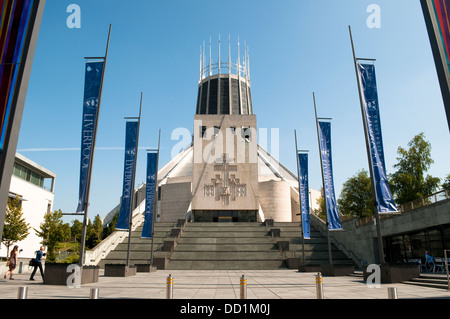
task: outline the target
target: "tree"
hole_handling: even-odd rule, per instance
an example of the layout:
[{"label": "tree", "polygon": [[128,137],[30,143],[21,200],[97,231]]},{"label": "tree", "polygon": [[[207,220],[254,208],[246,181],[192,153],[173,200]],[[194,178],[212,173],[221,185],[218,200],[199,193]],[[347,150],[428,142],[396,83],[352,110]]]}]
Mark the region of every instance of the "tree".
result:
[{"label": "tree", "polygon": [[326,212],[325,197],[324,199],[323,187],[321,190],[321,196],[316,199],[316,203],[318,206],[318,208],[317,209],[313,209],[313,213],[320,218],[325,219],[327,214]]},{"label": "tree", "polygon": [[71,228],[71,236],[73,236],[74,237],[76,241],[81,242],[81,240],[83,224],[81,221],[77,220],[73,220]]},{"label": "tree", "polygon": [[56,248],[57,244],[65,239],[66,235],[66,228],[63,223],[62,218],[62,210],[57,210],[59,211],[49,212],[44,215],[44,222],[40,224],[40,231],[34,229],[37,235],[42,238],[42,244],[47,246],[47,260],[53,263],[56,259]]},{"label": "tree", "polygon": [[114,232],[117,222],[119,214],[119,211],[117,211],[117,212],[114,216],[110,223],[106,225],[107,226],[103,228],[102,239],[104,239]]},{"label": "tree", "polygon": [[357,172],[357,174],[347,180],[343,185],[340,197],[338,200],[339,209],[342,214],[360,218],[373,215],[373,198],[371,188],[371,181],[366,170],[363,169]]},{"label": "tree", "polygon": [[409,149],[405,149],[401,147],[398,148],[397,164],[393,165],[398,170],[390,176],[390,185],[397,204],[403,204],[431,194],[436,190],[440,183],[440,179],[429,175],[424,176],[434,161],[431,157],[431,143],[426,140],[423,132],[414,137],[408,144]]},{"label": "tree", "polygon": [[444,189],[446,189],[450,188],[450,174],[448,174],[445,179],[442,185],[443,190]]},{"label": "tree", "polygon": [[2,237],[2,242],[7,248],[7,256],[9,256],[9,250],[11,246],[20,241],[25,239],[29,235],[29,231],[30,227],[23,216],[21,201],[17,195],[14,199],[8,198],[8,202],[6,210],[3,232]]},{"label": "tree", "polygon": [[91,223],[90,219],[87,227],[87,231],[86,246],[90,249],[91,249],[101,242],[102,238],[102,234],[103,230],[101,218],[97,214],[93,223]]}]

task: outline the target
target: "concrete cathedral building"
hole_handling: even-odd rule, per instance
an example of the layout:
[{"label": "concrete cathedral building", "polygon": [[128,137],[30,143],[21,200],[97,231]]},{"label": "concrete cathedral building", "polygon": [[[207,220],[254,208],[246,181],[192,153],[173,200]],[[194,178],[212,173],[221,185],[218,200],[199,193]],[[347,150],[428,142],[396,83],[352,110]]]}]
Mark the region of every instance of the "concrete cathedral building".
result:
[{"label": "concrete cathedral building", "polygon": [[[211,63],[211,42],[209,47],[210,55],[207,59],[204,46],[201,51],[197,101],[194,118],[193,141],[190,147],[184,150],[158,171],[157,222],[172,222],[189,217],[192,222],[263,222],[267,219],[272,219],[277,222],[300,222],[300,212],[297,176],[290,171],[257,143],[257,118],[253,111],[251,88],[249,55],[246,48],[242,58],[238,42],[237,63],[232,63],[230,44],[228,46],[228,62],[221,61],[219,40],[218,63]],[[310,189],[310,208],[314,210],[317,206],[316,199],[321,196],[320,191]],[[105,220],[106,224],[118,209],[114,209]],[[142,184],[139,199],[143,199],[144,186]]]},{"label": "concrete cathedral building", "polygon": [[[152,239],[141,237],[144,217],[146,184],[142,184],[138,189],[135,196],[136,207],[133,212],[133,225],[129,239],[127,232],[117,230],[96,247],[85,254],[87,264],[104,266],[107,274],[108,265],[124,264],[129,255],[131,265],[146,267],[151,263],[160,269],[276,269],[297,266],[301,245],[300,208],[297,176],[280,163],[277,159],[257,143],[257,119],[252,101],[249,57],[247,47],[242,57],[238,41],[237,62],[231,63],[231,51],[229,43],[227,63],[220,58],[220,39],[217,63],[212,63],[210,43],[209,58],[205,53],[205,47],[201,48],[197,102],[194,107],[192,143],[159,169]],[[328,263],[326,238],[322,236],[311,226],[315,239],[305,246],[309,263],[319,264]],[[321,195],[320,191],[310,189],[310,212],[318,206],[316,201]],[[109,224],[120,208],[120,203],[103,220],[104,225]],[[334,248],[333,253],[335,260],[348,263],[348,258]],[[278,243],[281,234],[285,244]],[[279,153],[275,149],[272,141],[272,153]],[[260,145],[268,144],[261,140]]]}]

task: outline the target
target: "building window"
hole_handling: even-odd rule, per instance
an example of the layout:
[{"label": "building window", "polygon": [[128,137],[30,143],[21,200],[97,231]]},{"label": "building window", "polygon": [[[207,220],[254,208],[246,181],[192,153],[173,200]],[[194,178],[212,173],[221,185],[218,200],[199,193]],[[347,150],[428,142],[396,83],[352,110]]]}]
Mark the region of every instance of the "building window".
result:
[{"label": "building window", "polygon": [[24,166],[17,163],[14,163],[13,175],[19,178],[29,182],[33,184],[42,188],[44,188],[44,177],[32,171]]}]

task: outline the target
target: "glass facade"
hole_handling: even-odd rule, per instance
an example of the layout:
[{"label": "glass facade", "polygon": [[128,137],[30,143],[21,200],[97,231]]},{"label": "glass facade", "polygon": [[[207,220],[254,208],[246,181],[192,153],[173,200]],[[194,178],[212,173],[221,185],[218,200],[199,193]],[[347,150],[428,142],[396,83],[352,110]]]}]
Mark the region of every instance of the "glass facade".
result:
[{"label": "glass facade", "polygon": [[251,101],[250,86],[244,77],[240,79],[229,77],[210,77],[200,82],[197,99],[196,114],[244,114],[242,115],[252,114]]},{"label": "glass facade", "polygon": [[412,259],[420,259],[424,262],[425,251],[429,251],[434,257],[444,257],[444,249],[450,249],[450,224],[443,225],[407,233],[390,236],[384,238],[385,252],[387,262],[406,262]]},{"label": "glass facade", "polygon": [[37,173],[22,165],[18,163],[14,163],[13,174],[13,175],[17,177],[47,190],[52,191],[51,188],[51,180],[50,178],[46,178]]},{"label": "glass facade", "polygon": [[193,211],[194,222],[257,222],[257,211],[249,210],[251,211],[245,210],[197,210]]}]

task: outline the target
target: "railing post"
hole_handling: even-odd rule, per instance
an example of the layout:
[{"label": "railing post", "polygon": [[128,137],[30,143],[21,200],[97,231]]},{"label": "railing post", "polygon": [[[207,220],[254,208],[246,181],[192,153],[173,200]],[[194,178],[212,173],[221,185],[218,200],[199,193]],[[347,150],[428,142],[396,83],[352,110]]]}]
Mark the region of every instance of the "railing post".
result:
[{"label": "railing post", "polygon": [[316,284],[316,298],[319,299],[324,299],[323,292],[323,278],[321,273],[319,273],[315,276]]},{"label": "railing post", "polygon": [[241,275],[243,276],[240,279],[240,299],[247,299],[247,277],[246,279],[245,275]]},{"label": "railing post", "polygon": [[395,287],[389,287],[388,290],[388,298],[391,299],[398,299],[397,290]]},{"label": "railing post", "polygon": [[166,298],[167,299],[173,299],[173,278],[171,274],[169,274],[169,276],[167,278]]},{"label": "railing post", "polygon": [[23,287],[19,287],[17,297],[17,299],[27,299],[27,293],[28,287],[24,286]]},{"label": "railing post", "polygon": [[97,288],[91,288],[90,291],[90,295],[89,299],[98,299],[99,295],[99,289]]}]

